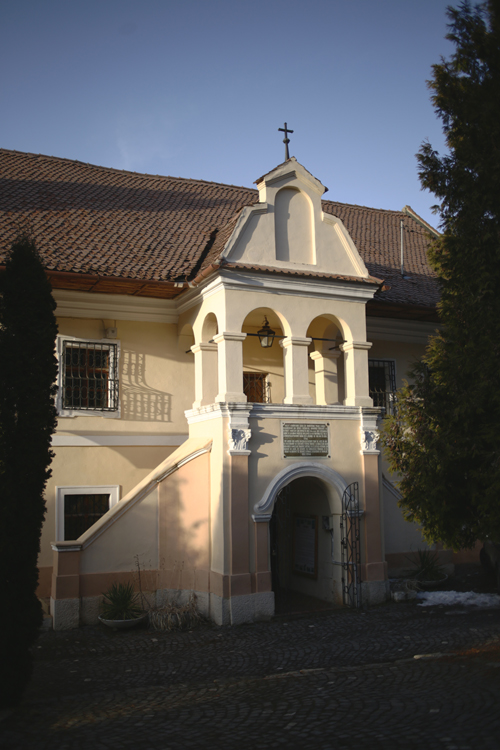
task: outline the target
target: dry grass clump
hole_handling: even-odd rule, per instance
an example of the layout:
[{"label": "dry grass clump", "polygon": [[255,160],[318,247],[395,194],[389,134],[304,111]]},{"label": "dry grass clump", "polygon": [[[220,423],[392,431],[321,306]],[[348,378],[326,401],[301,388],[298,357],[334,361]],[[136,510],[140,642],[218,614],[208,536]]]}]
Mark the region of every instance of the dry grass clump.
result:
[{"label": "dry grass clump", "polygon": [[151,627],[155,630],[160,630],[164,631],[192,629],[205,620],[198,610],[197,605],[196,596],[193,592],[189,597],[187,604],[181,605],[174,601],[168,603],[161,607],[149,610],[149,620]]}]

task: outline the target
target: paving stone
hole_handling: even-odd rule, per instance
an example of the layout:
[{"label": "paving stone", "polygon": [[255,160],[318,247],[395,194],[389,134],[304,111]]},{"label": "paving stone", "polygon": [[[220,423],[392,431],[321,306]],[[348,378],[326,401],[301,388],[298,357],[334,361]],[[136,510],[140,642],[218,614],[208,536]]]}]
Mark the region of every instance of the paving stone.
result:
[{"label": "paving stone", "polygon": [[0,723],[0,746],[13,750],[86,749],[90,747],[113,750],[156,747],[177,750],[188,748],[315,748],[392,750],[500,748],[500,618],[486,611],[468,611],[459,618],[448,617],[446,608],[423,609],[410,602],[363,611],[340,611],[229,628],[207,625],[191,632],[161,633],[146,630],[114,632],[97,627],[86,627],[73,632],[42,632],[34,652],[34,676],[21,704]]}]

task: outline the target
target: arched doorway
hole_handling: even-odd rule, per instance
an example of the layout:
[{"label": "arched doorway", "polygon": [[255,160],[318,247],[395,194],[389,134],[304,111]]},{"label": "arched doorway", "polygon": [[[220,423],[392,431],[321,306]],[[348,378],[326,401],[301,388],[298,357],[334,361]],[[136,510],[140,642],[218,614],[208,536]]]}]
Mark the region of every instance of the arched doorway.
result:
[{"label": "arched doorway", "polygon": [[300,476],[282,487],[276,495],[270,523],[270,548],[272,585],[275,596],[275,610],[276,614],[327,609],[342,604],[342,569],[338,563],[341,557],[340,544],[340,502],[331,502],[332,487],[328,488],[320,478],[313,476]]}]

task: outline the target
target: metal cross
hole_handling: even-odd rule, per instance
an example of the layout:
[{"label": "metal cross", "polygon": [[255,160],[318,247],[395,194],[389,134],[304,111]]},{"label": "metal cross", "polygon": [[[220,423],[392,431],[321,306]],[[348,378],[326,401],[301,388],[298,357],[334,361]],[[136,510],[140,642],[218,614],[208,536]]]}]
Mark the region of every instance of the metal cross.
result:
[{"label": "metal cross", "polygon": [[290,141],[288,137],[288,133],[293,133],[294,131],[287,128],[287,124],[285,121],[284,126],[284,128],[279,128],[278,130],[285,133],[285,139],[284,137],[283,142],[285,145],[285,161],[289,160],[289,154],[288,145]]}]

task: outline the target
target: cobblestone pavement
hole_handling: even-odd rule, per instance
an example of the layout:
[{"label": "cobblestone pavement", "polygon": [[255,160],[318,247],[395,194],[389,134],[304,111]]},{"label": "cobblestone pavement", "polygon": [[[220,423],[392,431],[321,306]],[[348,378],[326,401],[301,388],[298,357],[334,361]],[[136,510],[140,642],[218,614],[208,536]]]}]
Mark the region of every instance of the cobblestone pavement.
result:
[{"label": "cobblestone pavement", "polygon": [[207,625],[190,632],[166,633],[147,630],[115,632],[92,626],[75,631],[42,633],[35,649],[34,676],[21,705],[0,724],[0,746],[6,750],[22,748],[61,750],[99,749],[182,750],[186,748],[343,748],[454,750],[470,748],[500,749],[500,611],[417,606],[414,602],[388,605],[361,612],[343,610],[230,628],[218,628]]}]

